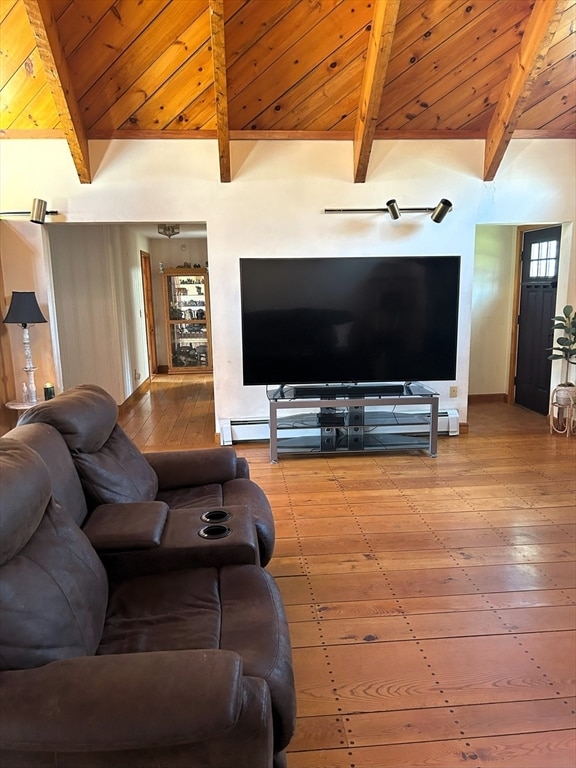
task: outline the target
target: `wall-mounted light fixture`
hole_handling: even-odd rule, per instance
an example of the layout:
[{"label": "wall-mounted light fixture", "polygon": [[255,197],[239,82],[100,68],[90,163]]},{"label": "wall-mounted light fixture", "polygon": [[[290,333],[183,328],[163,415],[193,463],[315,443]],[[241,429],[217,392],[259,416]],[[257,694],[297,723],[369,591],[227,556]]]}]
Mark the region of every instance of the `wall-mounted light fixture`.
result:
[{"label": "wall-mounted light fixture", "polygon": [[165,236],[169,238],[180,233],[180,225],[178,224],[174,225],[162,224],[158,226],[158,233]]},{"label": "wall-mounted light fixture", "polygon": [[51,211],[47,210],[47,201],[40,199],[33,199],[32,208],[30,211],[8,211],[0,212],[0,216],[29,216],[32,222],[40,224],[44,224],[46,215],[52,216],[58,214],[58,210],[53,210]]},{"label": "wall-mounted light fixture", "polygon": [[390,215],[391,219],[395,220],[399,219],[401,214],[399,208],[395,199],[390,199],[386,204],[388,212]]},{"label": "wall-mounted light fixture", "polygon": [[450,212],[452,209],[452,204],[448,199],[442,198],[432,213],[431,218],[435,223],[441,223],[449,211]]},{"label": "wall-mounted light fixture", "polygon": [[435,207],[399,207],[395,199],[388,200],[385,208],[359,209],[324,209],[325,213],[333,214],[350,213],[386,213],[390,215],[391,219],[398,220],[402,213],[430,213],[432,221],[436,223],[442,222],[445,217],[452,209],[452,202],[443,197]]}]

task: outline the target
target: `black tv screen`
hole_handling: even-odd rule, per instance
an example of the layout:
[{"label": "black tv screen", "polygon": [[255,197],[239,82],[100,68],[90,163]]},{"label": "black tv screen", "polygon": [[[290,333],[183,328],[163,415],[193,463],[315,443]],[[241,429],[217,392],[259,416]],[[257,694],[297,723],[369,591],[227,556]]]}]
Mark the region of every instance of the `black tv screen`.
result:
[{"label": "black tv screen", "polygon": [[240,258],[243,376],[244,385],[327,384],[370,382],[398,382],[454,380],[456,373],[457,337],[460,267],[460,256],[395,257]]}]

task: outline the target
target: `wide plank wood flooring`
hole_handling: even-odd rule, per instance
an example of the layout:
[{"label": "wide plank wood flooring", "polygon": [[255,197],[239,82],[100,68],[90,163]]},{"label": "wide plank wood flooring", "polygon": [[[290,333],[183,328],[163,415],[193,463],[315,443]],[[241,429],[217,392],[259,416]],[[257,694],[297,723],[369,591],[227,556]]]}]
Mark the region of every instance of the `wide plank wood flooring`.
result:
[{"label": "wide plank wood flooring", "polygon": [[[437,459],[418,452],[325,457],[286,458],[270,465],[267,443],[236,444],[237,452],[249,459],[252,477],[267,492],[277,521],[277,546],[270,567],[282,591],[290,623],[298,698],[298,728],[288,753],[288,768],[573,768],[576,764],[575,714],[576,710],[576,570],[575,559],[576,439],[549,435],[546,418],[499,402],[469,407],[469,434],[440,438]],[[214,413],[211,378],[206,376],[156,376],[147,390],[121,409],[123,427],[143,450],[214,446]]]}]

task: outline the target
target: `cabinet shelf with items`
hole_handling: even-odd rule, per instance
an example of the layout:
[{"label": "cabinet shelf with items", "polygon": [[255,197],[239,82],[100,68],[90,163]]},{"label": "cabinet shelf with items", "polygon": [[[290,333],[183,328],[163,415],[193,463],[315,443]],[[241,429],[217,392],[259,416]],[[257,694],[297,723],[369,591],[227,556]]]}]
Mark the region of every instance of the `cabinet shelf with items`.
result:
[{"label": "cabinet shelf with items", "polygon": [[203,269],[174,268],[165,270],[163,277],[164,281],[165,316],[167,333],[168,373],[212,373],[212,364],[208,272]]},{"label": "cabinet shelf with items", "polygon": [[361,397],[343,396],[299,399],[288,397],[278,391],[268,392],[270,404],[270,457],[272,462],[276,462],[280,455],[328,454],[391,451],[426,451],[431,457],[437,454],[438,395],[432,391],[414,394],[408,388],[403,394]]}]

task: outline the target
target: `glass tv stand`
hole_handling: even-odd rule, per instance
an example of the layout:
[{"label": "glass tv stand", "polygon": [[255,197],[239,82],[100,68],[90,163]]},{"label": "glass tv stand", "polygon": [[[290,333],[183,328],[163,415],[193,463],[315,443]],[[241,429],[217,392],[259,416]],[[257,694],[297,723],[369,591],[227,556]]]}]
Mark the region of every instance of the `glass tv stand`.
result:
[{"label": "glass tv stand", "polygon": [[432,458],[437,455],[439,397],[437,393],[422,384],[412,383],[403,385],[370,385],[366,387],[351,385],[276,386],[267,388],[270,413],[270,461],[276,463],[281,455],[332,455],[340,453],[354,453],[404,451],[426,451]]}]

